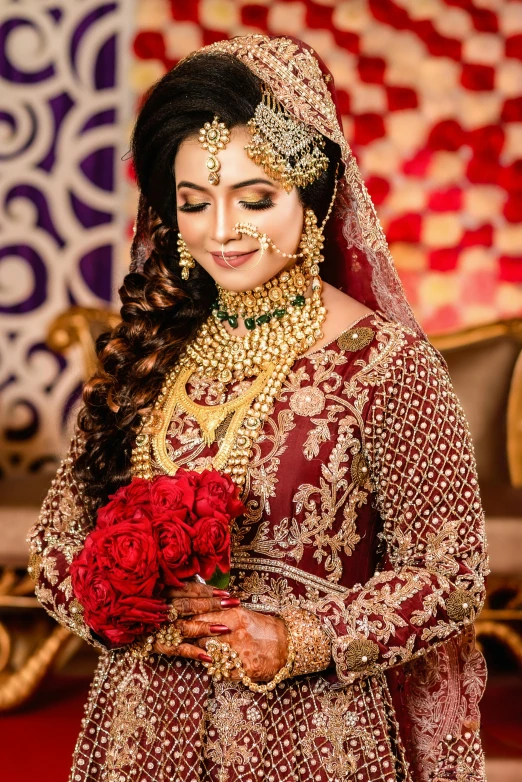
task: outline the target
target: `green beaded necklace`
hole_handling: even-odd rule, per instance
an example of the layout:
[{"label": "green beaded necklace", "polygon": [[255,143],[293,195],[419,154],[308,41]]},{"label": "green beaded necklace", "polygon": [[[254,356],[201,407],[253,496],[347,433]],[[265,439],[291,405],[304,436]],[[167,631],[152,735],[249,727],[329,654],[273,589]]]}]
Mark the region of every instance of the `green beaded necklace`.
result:
[{"label": "green beaded necklace", "polygon": [[[277,307],[272,311],[266,312],[256,317],[245,317],[242,315],[229,313],[218,300],[212,306],[212,311],[217,319],[222,322],[227,321],[232,329],[238,328],[239,322],[239,317],[242,317],[245,326],[247,330],[253,330],[257,327],[270,322],[274,318],[281,320],[287,313],[286,307]],[[305,297],[297,293],[289,302],[290,305],[302,308],[305,304]]]}]

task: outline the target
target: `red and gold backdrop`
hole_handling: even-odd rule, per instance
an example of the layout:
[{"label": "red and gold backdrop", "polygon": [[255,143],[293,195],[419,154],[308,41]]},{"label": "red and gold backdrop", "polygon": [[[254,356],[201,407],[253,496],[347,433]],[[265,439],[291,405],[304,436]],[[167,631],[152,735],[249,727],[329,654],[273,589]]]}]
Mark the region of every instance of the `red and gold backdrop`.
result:
[{"label": "red and gold backdrop", "polygon": [[139,0],[131,80],[138,95],[186,54],[215,40],[253,32],[297,35],[315,48],[332,70],[342,102],[345,133],[356,154],[379,213],[408,296],[427,332],[443,331],[522,313],[522,2],[505,0],[294,0]]}]

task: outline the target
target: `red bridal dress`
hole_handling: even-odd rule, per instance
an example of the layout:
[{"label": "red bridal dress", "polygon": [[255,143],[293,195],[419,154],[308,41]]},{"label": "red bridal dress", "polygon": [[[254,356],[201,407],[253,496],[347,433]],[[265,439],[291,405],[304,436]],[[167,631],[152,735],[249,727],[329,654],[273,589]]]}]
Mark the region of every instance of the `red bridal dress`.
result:
[{"label": "red bridal dress", "polygon": [[[473,621],[483,601],[487,563],[483,517],[469,431],[441,358],[422,336],[376,313],[360,319],[334,342],[297,359],[254,448],[246,485],[247,514],[234,522],[231,590],[252,610],[274,613],[293,605],[318,617],[332,644],[331,666],[319,673],[290,678],[266,694],[255,694],[238,683],[214,683],[201,663],[155,654],[144,660],[133,659],[125,648],[107,650],[93,637],[72,594],[69,565],[94,523],[71,471],[80,444],[77,440],[57,473],[31,540],[37,596],[54,618],[100,648],[101,654],[74,756],[71,782],[434,782],[485,782],[485,770],[479,735],[479,702],[487,678],[483,658],[474,645]],[[195,420],[175,410],[168,432],[170,458],[190,468],[205,466],[218,445],[205,446]],[[245,387],[199,380],[188,388],[191,396],[202,404],[220,404]]]}]

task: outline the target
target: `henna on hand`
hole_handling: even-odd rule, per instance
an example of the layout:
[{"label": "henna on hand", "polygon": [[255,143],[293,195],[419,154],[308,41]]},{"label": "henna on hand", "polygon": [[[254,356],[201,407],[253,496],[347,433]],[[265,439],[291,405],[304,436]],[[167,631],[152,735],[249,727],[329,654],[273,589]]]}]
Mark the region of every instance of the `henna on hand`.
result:
[{"label": "henna on hand", "polygon": [[210,586],[196,582],[190,582],[178,589],[171,589],[166,592],[166,596],[170,598],[171,603],[178,613],[179,616],[190,616],[213,612],[221,612],[226,609],[235,607],[239,605],[239,600],[230,596],[228,592],[214,588]]},{"label": "henna on hand", "polygon": [[185,617],[198,617],[202,614],[210,614],[210,618],[207,622],[196,619],[179,620],[175,622],[175,626],[180,632],[184,640],[181,644],[169,646],[156,640],[153,646],[153,652],[171,657],[176,656],[181,656],[185,658],[210,662],[210,656],[198,646],[185,642],[185,639],[204,637],[215,637],[229,632],[229,627],[214,619],[215,611],[226,615],[228,610],[239,606],[239,599],[231,597],[228,592],[197,582],[189,582],[179,589],[169,589],[165,593],[180,616]]},{"label": "henna on hand", "polygon": [[[219,640],[228,643],[239,655],[246,673],[253,681],[270,681],[281,668],[286,664],[288,655],[288,635],[284,620],[279,617],[259,613],[242,607],[227,610],[220,615],[199,615],[198,620],[202,623],[218,623],[230,627],[230,633],[219,634]],[[217,637],[213,634],[198,639],[197,646],[204,650],[210,637]],[[175,623],[183,634],[184,621]],[[234,680],[240,679],[234,670],[230,678]]]}]

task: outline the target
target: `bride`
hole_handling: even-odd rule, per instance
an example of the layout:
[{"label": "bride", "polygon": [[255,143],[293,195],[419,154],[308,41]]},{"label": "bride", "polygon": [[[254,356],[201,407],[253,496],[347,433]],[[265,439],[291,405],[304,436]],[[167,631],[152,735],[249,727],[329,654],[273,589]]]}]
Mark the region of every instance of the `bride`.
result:
[{"label": "bride", "polygon": [[[254,35],[214,44],[186,58],[152,88],[139,112],[133,136],[133,157],[141,194],[130,270],[121,289],[121,324],[98,342],[99,371],[86,385],[76,436],[46,499],[39,522],[29,536],[37,597],[55,618],[102,651],[73,760],[72,782],[259,782],[485,781],[477,707],[485,682],[484,660],[474,645],[473,622],[483,602],[487,564],[483,518],[469,433],[442,359],[429,344],[406,301],[370,198],[343,136],[332,77],[312,49],[295,39]],[[224,591],[193,580],[168,594],[172,617],[159,633],[117,648],[85,622],[85,608],[72,594],[69,566],[95,523],[96,510],[132,478],[174,474],[179,467],[224,471],[239,485],[247,512],[233,522],[231,580]]]}]

